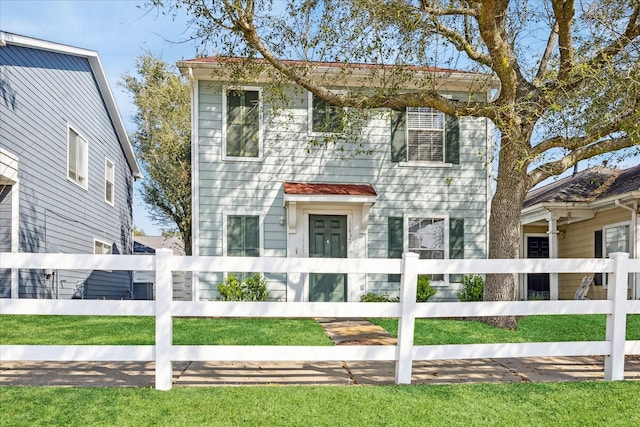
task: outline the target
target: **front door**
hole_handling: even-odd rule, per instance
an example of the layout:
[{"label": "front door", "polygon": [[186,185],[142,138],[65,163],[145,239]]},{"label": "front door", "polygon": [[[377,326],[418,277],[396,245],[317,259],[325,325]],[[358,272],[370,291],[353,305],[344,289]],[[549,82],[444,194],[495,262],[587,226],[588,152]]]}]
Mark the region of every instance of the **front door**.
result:
[{"label": "front door", "polygon": [[[527,300],[537,300],[539,299],[550,300],[550,277],[548,273],[539,273],[531,274],[527,274]],[[527,236],[527,258],[549,258],[549,239],[545,236]]]},{"label": "front door", "polygon": [[[309,215],[309,257],[328,258],[347,258],[347,216],[321,215]],[[309,302],[333,302],[346,301],[347,292],[347,274],[323,274],[311,273],[309,280]]]}]

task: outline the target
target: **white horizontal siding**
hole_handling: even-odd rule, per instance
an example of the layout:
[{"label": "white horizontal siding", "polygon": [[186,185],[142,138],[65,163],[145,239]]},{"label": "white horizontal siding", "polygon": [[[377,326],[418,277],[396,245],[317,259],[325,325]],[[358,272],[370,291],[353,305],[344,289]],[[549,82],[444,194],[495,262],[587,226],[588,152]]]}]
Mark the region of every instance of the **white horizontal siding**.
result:
[{"label": "white horizontal siding", "polygon": [[[465,220],[465,258],[481,258],[486,256],[487,177],[486,154],[486,126],[484,119],[460,118],[460,164],[447,167],[402,167],[390,160],[390,113],[382,110],[372,111],[370,123],[361,131],[365,150],[371,150],[370,154],[353,155],[354,146],[345,145],[345,153],[330,147],[314,147],[309,144],[313,138],[308,135],[308,94],[289,91],[292,97],[289,108],[277,117],[270,116],[270,105],[264,105],[263,160],[259,162],[221,161],[222,107],[221,87],[213,83],[200,81],[198,91],[198,174],[199,246],[201,255],[222,255],[222,212],[252,208],[265,211],[263,235],[264,252],[270,256],[286,256],[287,240],[287,228],[279,224],[279,218],[285,215],[282,186],[284,181],[352,183],[371,183],[379,194],[371,210],[368,232],[368,255],[372,257],[387,257],[387,217],[402,216],[406,213],[440,213]],[[383,289],[385,284],[370,280],[374,289]],[[201,296],[215,294],[211,288],[201,290]]]}]

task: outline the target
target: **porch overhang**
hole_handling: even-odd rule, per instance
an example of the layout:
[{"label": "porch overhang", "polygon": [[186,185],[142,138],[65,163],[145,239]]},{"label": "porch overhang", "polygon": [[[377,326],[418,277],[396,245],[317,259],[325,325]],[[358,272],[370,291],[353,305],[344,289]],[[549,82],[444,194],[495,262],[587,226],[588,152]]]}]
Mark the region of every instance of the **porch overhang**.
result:
[{"label": "porch overhang", "polygon": [[588,220],[595,216],[597,209],[591,206],[587,203],[542,203],[521,210],[521,225],[544,225],[552,219],[558,221],[558,225],[568,224]]},{"label": "porch overhang", "polygon": [[376,201],[377,197],[377,193],[372,185],[368,184],[312,183],[288,182],[284,182],[284,206],[287,210],[288,228],[289,233],[294,233],[297,225],[296,221],[296,211],[298,204],[316,204],[320,205],[327,204],[339,204],[360,205],[362,208],[361,221],[361,231],[366,232],[368,225],[370,208]]}]

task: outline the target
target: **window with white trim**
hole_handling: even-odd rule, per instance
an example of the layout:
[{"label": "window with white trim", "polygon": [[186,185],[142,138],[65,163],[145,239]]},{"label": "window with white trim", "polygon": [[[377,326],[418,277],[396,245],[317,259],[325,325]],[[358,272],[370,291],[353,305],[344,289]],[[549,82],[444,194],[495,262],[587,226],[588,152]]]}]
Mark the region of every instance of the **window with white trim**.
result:
[{"label": "window with white trim", "polygon": [[[431,218],[425,217],[407,217],[407,251],[419,254],[419,259],[444,259],[448,258],[448,228],[447,219],[443,217],[435,217]],[[429,275],[432,282],[445,282],[445,276],[441,274],[436,275]]]},{"label": "window with white trim", "polygon": [[629,224],[620,224],[612,226],[603,227],[604,251],[603,257],[608,258],[611,253],[620,252],[624,252],[629,253],[630,238],[629,228]]},{"label": "window with white trim", "polygon": [[105,202],[113,206],[114,204],[114,195],[115,189],[114,185],[115,181],[115,167],[113,162],[107,158],[105,158]]},{"label": "window with white trim", "polygon": [[[261,253],[260,224],[260,216],[256,215],[228,214],[225,220],[225,255],[239,257],[259,257]],[[237,279],[244,281],[254,273],[251,272],[231,272]]]},{"label": "window with white trim", "polygon": [[309,92],[309,97],[310,109],[309,113],[310,121],[310,129],[309,130],[311,134],[337,133],[343,129],[343,108],[330,105],[323,99]]},{"label": "window with white trim", "polygon": [[68,131],[67,158],[67,177],[69,180],[86,189],[88,188],[88,143],[86,139],[82,137],[79,133],[69,126]]},{"label": "window with white trim", "polygon": [[223,154],[224,158],[249,160],[254,159],[260,159],[262,155],[261,112],[260,89],[232,89],[223,91],[223,118],[224,122],[223,147]]},{"label": "window with white trim", "polygon": [[94,254],[100,255],[105,254],[112,254],[112,245],[103,241],[97,240],[98,239],[94,240]]},{"label": "window with white trim", "polygon": [[407,107],[407,161],[414,161],[437,162],[444,162],[445,122],[445,114],[431,107]]}]

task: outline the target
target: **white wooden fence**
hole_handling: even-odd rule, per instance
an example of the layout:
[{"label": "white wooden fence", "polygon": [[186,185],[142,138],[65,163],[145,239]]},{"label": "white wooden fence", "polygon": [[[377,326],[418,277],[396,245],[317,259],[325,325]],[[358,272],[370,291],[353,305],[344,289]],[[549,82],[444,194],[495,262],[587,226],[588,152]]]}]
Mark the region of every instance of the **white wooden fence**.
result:
[{"label": "white wooden fence", "polygon": [[[415,254],[405,254],[402,259],[235,258],[229,257],[179,257],[166,250],[158,250],[155,255],[81,255],[0,253],[0,268],[41,269],[148,270],[156,273],[156,301],[117,301],[0,299],[0,314],[117,315],[156,316],[156,345],[127,346],[59,345],[0,345],[0,361],[155,361],[155,387],[166,391],[172,387],[172,361],[396,361],[396,384],[411,384],[412,361],[419,360],[605,355],[604,370],[606,380],[623,380],[625,354],[640,354],[640,341],[625,341],[626,315],[640,313],[640,301],[627,299],[628,272],[640,272],[640,260],[629,260],[628,254],[616,253],[609,259],[419,260]],[[172,271],[256,271],[276,273],[341,273],[402,274],[401,303],[224,302],[194,302],[172,301]],[[397,346],[185,346],[172,344],[172,316],[261,317],[298,318],[332,317],[399,318]],[[415,303],[417,274],[427,272],[433,274],[538,273],[609,273],[608,300],[488,302],[463,303],[459,302]],[[607,314],[606,341],[597,342],[565,342],[413,346],[415,318],[423,318],[516,315]]]}]

